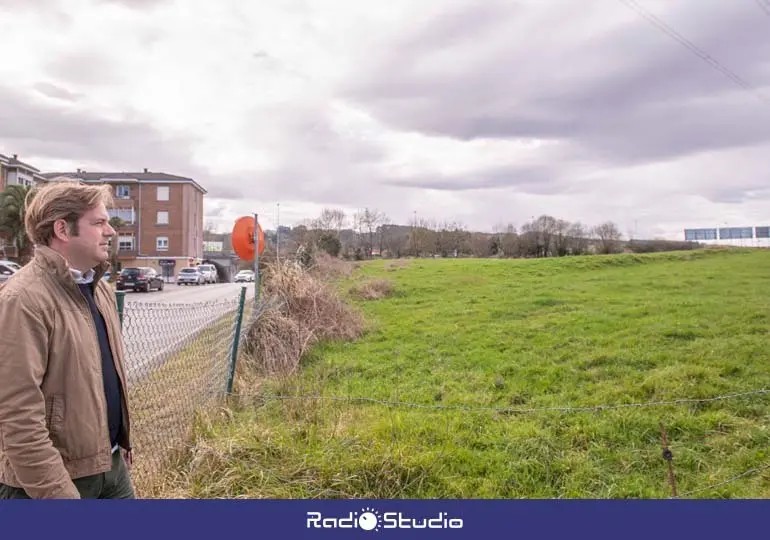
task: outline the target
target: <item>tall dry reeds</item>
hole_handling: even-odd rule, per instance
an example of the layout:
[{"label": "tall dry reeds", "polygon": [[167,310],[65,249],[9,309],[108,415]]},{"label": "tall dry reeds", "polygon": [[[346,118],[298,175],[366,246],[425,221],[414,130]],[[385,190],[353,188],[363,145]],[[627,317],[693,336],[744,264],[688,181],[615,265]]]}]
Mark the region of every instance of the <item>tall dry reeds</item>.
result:
[{"label": "tall dry reeds", "polygon": [[310,347],[317,343],[335,340],[353,340],[360,336],[365,329],[363,317],[342,299],[334,288],[318,276],[317,271],[304,269],[290,260],[272,264],[267,267],[263,277],[262,300],[266,306],[247,330],[244,350],[246,354],[245,367],[262,375],[287,375],[295,372]]}]

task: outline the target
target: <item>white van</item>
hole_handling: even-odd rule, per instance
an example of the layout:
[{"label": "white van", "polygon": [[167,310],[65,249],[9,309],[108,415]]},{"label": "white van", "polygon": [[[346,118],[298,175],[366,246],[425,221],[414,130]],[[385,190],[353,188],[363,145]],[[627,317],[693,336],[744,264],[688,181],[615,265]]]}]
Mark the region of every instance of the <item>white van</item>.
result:
[{"label": "white van", "polygon": [[197,266],[203,275],[206,283],[218,283],[218,273],[215,266],[211,264],[201,264]]}]

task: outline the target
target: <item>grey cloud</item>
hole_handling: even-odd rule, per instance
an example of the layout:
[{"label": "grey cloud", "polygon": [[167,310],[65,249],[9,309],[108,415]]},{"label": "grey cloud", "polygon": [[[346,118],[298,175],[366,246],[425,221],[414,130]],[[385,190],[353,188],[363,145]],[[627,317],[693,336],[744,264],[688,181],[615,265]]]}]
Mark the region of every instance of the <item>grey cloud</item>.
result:
[{"label": "grey cloud", "polygon": [[479,170],[471,173],[461,174],[420,176],[401,179],[387,179],[382,182],[392,186],[445,191],[466,191],[508,189],[513,188],[520,192],[541,195],[548,195],[562,193],[575,190],[578,186],[568,180],[558,168],[544,164],[536,166],[504,166]]},{"label": "grey cloud", "polygon": [[219,202],[216,206],[212,207],[208,207],[206,210],[206,217],[215,218],[224,217],[229,209],[228,205],[223,202]]},{"label": "grey cloud", "polygon": [[96,3],[107,4],[115,4],[135,10],[148,10],[173,1],[174,0],[96,0]]},{"label": "grey cloud", "polygon": [[24,14],[28,13],[32,13],[44,20],[46,24],[52,23],[59,28],[68,27],[72,22],[71,16],[63,5],[61,0],[35,0],[34,2],[27,0],[0,0],[0,19],[6,19],[20,13]]},{"label": "grey cloud", "polygon": [[[669,159],[718,148],[742,147],[770,141],[770,106],[735,85],[639,16],[630,24],[599,28],[590,39],[561,34],[569,23],[578,27],[585,22],[552,4],[552,17],[524,27],[525,38],[513,30],[528,11],[512,4],[508,16],[495,12],[507,25],[489,23],[499,31],[487,37],[497,48],[478,48],[468,58],[455,45],[460,28],[456,25],[440,40],[445,24],[439,21],[393,47],[388,58],[365,69],[345,86],[344,93],[393,127],[449,136],[460,139],[532,137],[570,142],[576,155],[612,166]],[[750,3],[692,3],[660,17],[681,30],[757,88],[770,87],[770,33],[767,19]],[[604,6],[604,19],[612,17],[612,10]],[[464,62],[452,62],[452,56],[462,57]],[[625,9],[619,2],[613,9]]]},{"label": "grey cloud", "polygon": [[385,156],[385,150],[365,133],[352,130],[348,131],[334,124],[333,113],[328,102],[321,99],[310,99],[305,102],[297,102],[284,106],[273,106],[268,109],[255,109],[243,117],[243,136],[256,148],[269,149],[271,161],[275,163],[275,170],[258,174],[252,181],[246,180],[230,184],[243,193],[249,193],[251,181],[258,191],[256,196],[274,198],[278,196],[309,200],[337,195],[346,198],[354,189],[352,185],[374,179],[372,171]]},{"label": "grey cloud", "polygon": [[105,53],[92,50],[82,50],[64,54],[50,60],[45,67],[46,73],[54,78],[63,82],[81,85],[105,85],[116,81],[119,75],[116,67]]},{"label": "grey cloud", "polygon": [[66,89],[51,83],[41,82],[34,86],[35,90],[44,95],[53,98],[71,102],[75,102],[79,100],[81,96]]},{"label": "grey cloud", "polygon": [[[38,155],[50,158],[89,162],[97,161],[121,170],[138,170],[145,167],[155,170],[161,170],[195,178],[205,176],[205,172],[190,166],[192,161],[190,146],[195,141],[169,137],[149,124],[139,121],[119,122],[82,112],[76,112],[42,104],[12,89],[0,86],[0,123],[3,127],[1,141],[15,153],[22,155]],[[212,186],[212,191],[216,192],[216,186]]]},{"label": "grey cloud", "polygon": [[41,8],[49,8],[58,5],[59,0],[38,0],[33,3],[28,0],[0,0],[0,8],[15,10],[35,11]]},{"label": "grey cloud", "polygon": [[504,29],[506,20],[520,11],[521,6],[497,0],[489,0],[478,3],[461,3],[451,6],[447,3],[448,7],[434,16],[432,21],[420,33],[406,35],[399,43],[400,48],[408,50],[427,50],[438,48],[465,46],[483,46],[487,34]]},{"label": "grey cloud", "polygon": [[770,189],[767,180],[770,176],[770,166],[764,160],[759,162],[749,162],[737,167],[731,174],[721,175],[717,172],[713,174],[706,174],[702,180],[694,189],[711,202],[733,204],[741,204],[751,201],[766,201],[770,204]]},{"label": "grey cloud", "polygon": [[223,223],[230,223],[230,216],[233,210],[232,206],[228,201],[218,200],[214,200],[207,196],[204,200],[204,219],[207,224],[219,225]]},{"label": "grey cloud", "polygon": [[365,187],[350,187],[347,182],[355,171],[361,172],[361,182],[367,181],[366,168],[379,161],[384,154],[376,145],[358,138],[355,133],[341,133],[331,125],[331,116],[321,103],[275,109],[268,113],[258,112],[244,119],[245,125],[272,127],[252,132],[250,138],[255,146],[274,149],[279,170],[266,173],[247,170],[222,173],[193,165],[192,147],[198,140],[190,138],[173,137],[155,128],[149,120],[140,118],[127,121],[115,121],[72,108],[63,109],[0,85],[0,123],[3,127],[0,143],[9,153],[99,164],[106,170],[135,171],[144,168],[192,177],[207,189],[209,197],[233,200],[249,199],[274,200],[280,197],[301,200],[333,200],[338,196],[345,198]]}]

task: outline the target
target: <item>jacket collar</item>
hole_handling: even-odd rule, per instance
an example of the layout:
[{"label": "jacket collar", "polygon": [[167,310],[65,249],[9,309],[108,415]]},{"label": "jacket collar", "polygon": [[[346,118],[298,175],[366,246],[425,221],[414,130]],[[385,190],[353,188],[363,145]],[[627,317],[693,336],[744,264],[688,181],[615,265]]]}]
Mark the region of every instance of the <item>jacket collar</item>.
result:
[{"label": "jacket collar", "polygon": [[[68,282],[74,282],[70,266],[66,259],[58,252],[47,246],[36,246],[34,256],[34,261],[37,265],[53,274],[59,279]],[[110,267],[109,262],[103,262],[93,268],[94,272],[93,280],[96,284]]]}]

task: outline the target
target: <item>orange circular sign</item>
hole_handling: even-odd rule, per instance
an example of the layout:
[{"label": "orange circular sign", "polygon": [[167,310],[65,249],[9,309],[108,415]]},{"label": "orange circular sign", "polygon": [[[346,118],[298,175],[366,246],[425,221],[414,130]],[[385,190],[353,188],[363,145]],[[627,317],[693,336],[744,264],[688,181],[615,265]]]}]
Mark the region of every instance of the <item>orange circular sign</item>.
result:
[{"label": "orange circular sign", "polygon": [[[254,227],[255,221],[253,216],[244,216],[237,219],[232,231],[232,246],[237,255],[243,260],[253,260],[255,255],[254,242]],[[261,225],[257,224],[257,230],[258,252],[261,256],[265,248],[265,243],[264,234]]]}]

